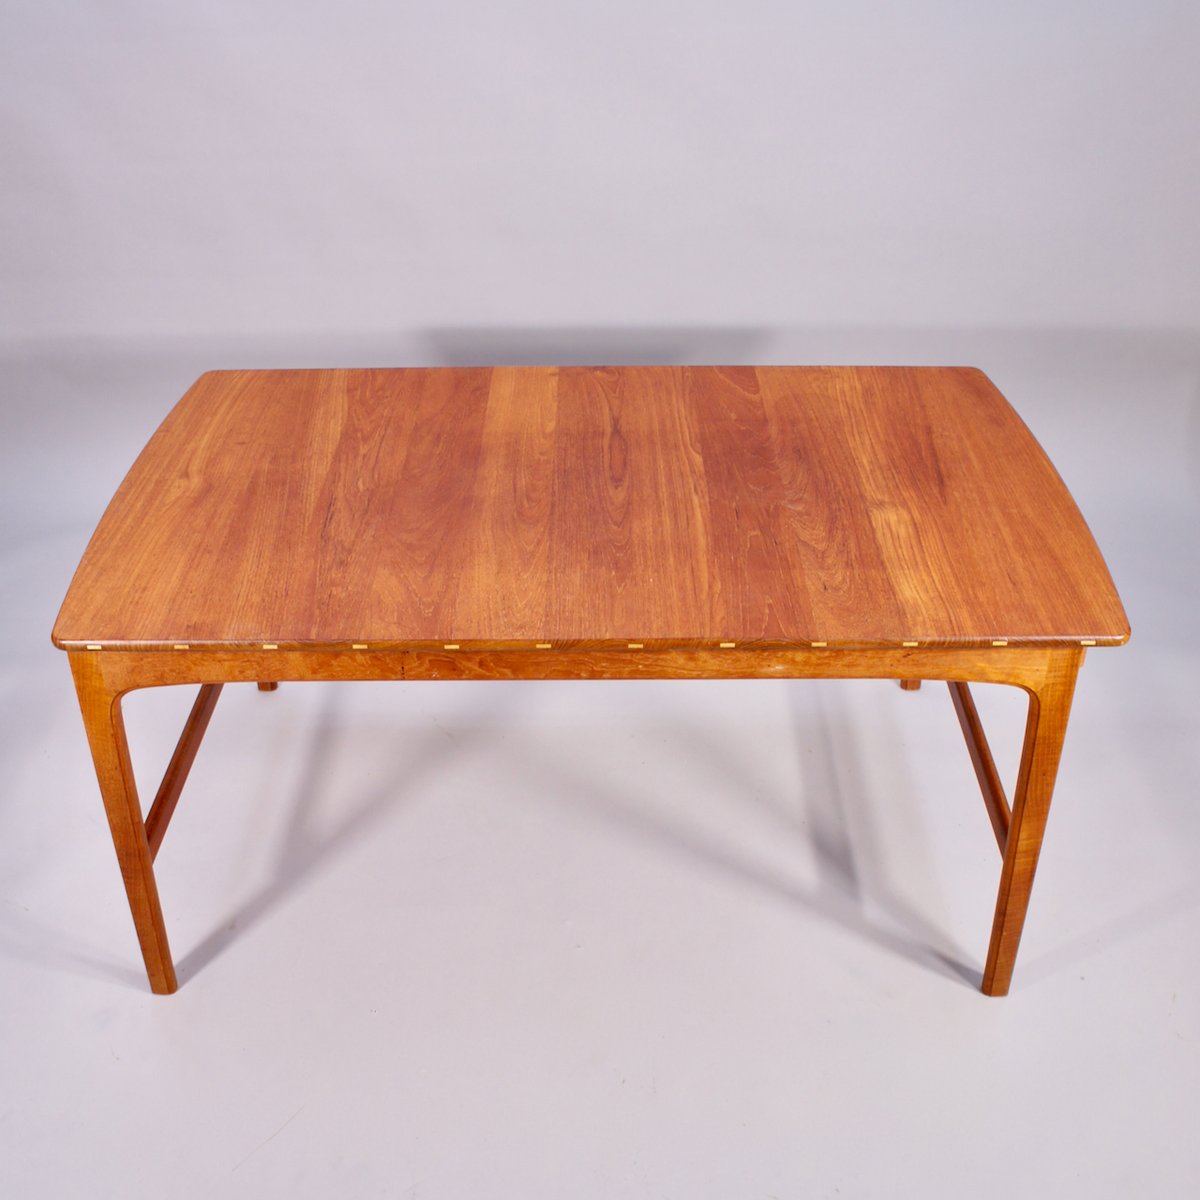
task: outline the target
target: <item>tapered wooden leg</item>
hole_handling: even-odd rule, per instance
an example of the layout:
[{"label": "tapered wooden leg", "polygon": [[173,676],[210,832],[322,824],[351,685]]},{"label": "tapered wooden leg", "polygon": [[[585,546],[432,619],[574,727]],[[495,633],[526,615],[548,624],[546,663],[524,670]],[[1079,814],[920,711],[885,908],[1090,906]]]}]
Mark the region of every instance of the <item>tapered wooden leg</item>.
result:
[{"label": "tapered wooden leg", "polygon": [[146,831],[128,751],[119,695],[106,686],[97,660],[100,652],[71,653],[70,658],[87,736],[130,907],[152,991],[161,995],[175,992],[177,983],[162,915]]},{"label": "tapered wooden leg", "polygon": [[217,682],[202,685],[153,803],[145,819],[146,834],[152,861],[156,858],[167,828],[171,820],[223,686]]},{"label": "tapered wooden leg", "polygon": [[277,690],[279,686],[278,682],[272,681],[259,681],[257,685],[259,691],[267,692]]},{"label": "tapered wooden leg", "polygon": [[904,679],[900,681],[900,687],[904,690],[912,691],[919,690],[921,686],[921,680],[917,679]]},{"label": "tapered wooden leg", "polygon": [[1044,833],[1067,724],[1081,653],[1067,650],[1053,660],[1043,683],[1031,693],[1022,756],[1005,846],[1002,873],[992,932],[982,983],[983,993],[999,997],[1008,993]]}]

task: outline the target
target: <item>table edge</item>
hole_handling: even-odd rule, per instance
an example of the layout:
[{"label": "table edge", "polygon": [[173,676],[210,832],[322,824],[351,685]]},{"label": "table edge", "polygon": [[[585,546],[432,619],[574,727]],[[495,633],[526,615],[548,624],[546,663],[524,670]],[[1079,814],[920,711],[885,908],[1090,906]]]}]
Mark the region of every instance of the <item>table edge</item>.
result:
[{"label": "table edge", "polygon": [[67,652],[113,652],[125,654],[175,652],[226,654],[255,654],[275,651],[308,654],[368,652],[375,653],[501,653],[540,652],[550,654],[575,653],[657,653],[738,650],[745,652],[774,653],[817,650],[830,652],[870,650],[991,650],[1121,646],[1129,643],[1131,632],[1128,627],[1122,633],[961,639],[861,640],[792,640],[716,641],[709,639],[647,639],[640,641],[605,638],[550,641],[472,639],[423,641],[381,640],[357,642],[346,640],[312,642],[299,640],[149,641],[88,640],[51,635],[54,647]]},{"label": "table edge", "polygon": [[[523,650],[600,652],[646,650],[661,652],[737,648],[773,652],[812,648],[846,650],[932,647],[971,650],[1021,646],[1028,647],[1110,646],[1127,644],[1132,632],[1108,565],[1073,495],[1032,430],[982,368],[963,364],[757,364],[754,370],[900,370],[919,373],[973,375],[985,381],[1006,405],[1055,476],[1060,487],[1077,512],[1087,537],[1096,551],[1124,623],[1114,631],[1083,630],[1027,636],[999,632],[970,638],[923,638],[915,631],[911,639],[862,640],[810,639],[731,641],[677,637],[667,639],[597,638],[545,641],[530,639],[454,639],[452,634],[436,640],[369,639],[307,640],[274,636],[198,641],[183,638],[136,640],[66,636],[60,626],[95,538],[130,479],[172,417],[202,382],[212,376],[247,374],[319,374],[337,370],[437,371],[452,372],[473,368],[438,366],[362,368],[217,368],[202,372],[172,407],[135,458],[109,502],[80,557],[51,632],[51,644],[67,652],[103,649],[125,653],[188,649],[226,653],[253,651],[266,648],[318,653],[364,649],[392,652],[426,652],[459,649],[491,653]],[[638,368],[547,364],[506,366],[492,363],[486,369],[589,370]],[[645,370],[728,369],[720,364],[647,364]]]}]

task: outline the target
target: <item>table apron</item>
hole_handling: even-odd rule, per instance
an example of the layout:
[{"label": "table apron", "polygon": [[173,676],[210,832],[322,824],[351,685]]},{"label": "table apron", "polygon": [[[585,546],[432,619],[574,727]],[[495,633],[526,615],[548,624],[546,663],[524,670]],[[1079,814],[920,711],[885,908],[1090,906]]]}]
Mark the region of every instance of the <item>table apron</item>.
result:
[{"label": "table apron", "polygon": [[979,649],[916,648],[843,650],[839,649],[758,650],[754,649],[539,650],[383,651],[319,650],[122,650],[70,651],[71,658],[84,658],[110,694],[172,684],[270,681],[401,680],[843,678],[958,680],[1010,684],[1036,693],[1047,678],[1068,665],[1078,666],[1085,652],[1079,647],[1050,646]]}]

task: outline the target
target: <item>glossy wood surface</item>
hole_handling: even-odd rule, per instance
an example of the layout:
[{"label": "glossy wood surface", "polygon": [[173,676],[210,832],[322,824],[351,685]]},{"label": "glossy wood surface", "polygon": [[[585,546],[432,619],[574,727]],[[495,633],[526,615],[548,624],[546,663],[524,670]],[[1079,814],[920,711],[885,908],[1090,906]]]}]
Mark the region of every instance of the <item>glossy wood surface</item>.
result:
[{"label": "glossy wood surface", "polygon": [[645,367],[213,372],[200,378],[156,433],[116,494],[81,562],[55,627],[54,641],[67,649],[250,648],[593,650],[810,646],[844,648],[1119,643],[1129,636],[1126,618],[1098,550],[1067,490],[1023,423],[982,373],[966,368],[695,368]]},{"label": "glossy wood surface", "polygon": [[[896,678],[912,689],[923,679],[948,680],[1004,859],[982,989],[995,996],[1008,991],[1045,827],[1076,676],[1087,646],[1124,642],[1129,627],[1100,555],[1066,489],[1021,421],[982,373],[967,369],[656,368],[216,372],[202,377],[159,429],[117,493],[82,560],[53,633],[68,652],[115,848],[152,990],[165,993],[177,987],[152,863],[224,683],[352,679]],[[127,691],[173,684],[202,686],[149,815],[143,820],[120,710]],[[966,680],[1011,684],[1029,693],[1029,719],[1010,812]]]},{"label": "glossy wood surface", "polygon": [[1047,665],[1047,674],[1038,687],[1030,691],[1025,737],[1004,850],[1004,857],[991,934],[981,985],[984,994],[999,996],[1008,994],[1043,840],[1082,654],[1066,652],[1053,658]]},{"label": "glossy wood surface", "polygon": [[102,799],[150,986],[157,995],[175,992],[177,981],[164,922],[153,864],[154,854],[150,846],[125,733],[121,693],[113,689],[106,678],[99,653],[70,654],[69,658]]}]

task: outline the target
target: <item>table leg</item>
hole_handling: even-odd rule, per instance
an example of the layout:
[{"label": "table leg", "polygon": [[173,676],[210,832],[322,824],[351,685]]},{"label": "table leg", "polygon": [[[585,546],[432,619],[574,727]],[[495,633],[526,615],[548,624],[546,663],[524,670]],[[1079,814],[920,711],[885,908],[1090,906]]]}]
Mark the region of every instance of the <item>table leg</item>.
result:
[{"label": "table leg", "polygon": [[175,992],[177,984],[161,909],[148,840],[129,755],[121,707],[121,696],[105,685],[97,653],[70,654],[81,710],[105,809],[152,991],[161,995]]},{"label": "table leg", "polygon": [[1029,705],[1022,756],[1004,852],[1003,866],[991,938],[981,988],[987,995],[1002,996],[1008,992],[1042,842],[1065,733],[1081,655],[1071,650],[1052,661],[1041,684],[1029,691]]}]

